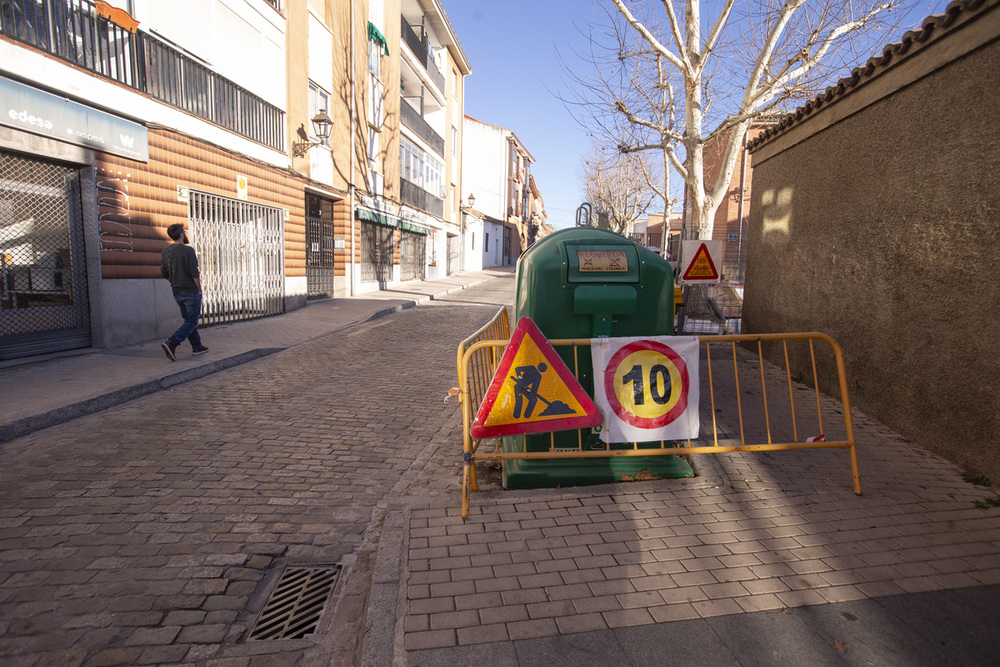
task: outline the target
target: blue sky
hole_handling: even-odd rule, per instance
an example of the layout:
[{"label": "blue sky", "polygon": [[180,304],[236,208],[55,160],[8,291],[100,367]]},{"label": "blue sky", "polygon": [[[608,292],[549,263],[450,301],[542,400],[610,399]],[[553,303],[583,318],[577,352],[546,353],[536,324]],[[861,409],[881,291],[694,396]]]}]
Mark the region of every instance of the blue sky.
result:
[{"label": "blue sky", "polygon": [[573,22],[579,23],[578,13],[591,11],[592,3],[588,0],[507,0],[500,2],[481,0],[442,0],[442,4],[472,67],[472,74],[466,79],[465,112],[478,120],[507,128],[514,132],[536,159],[532,171],[545,203],[549,223],[557,227],[572,226],[576,209],[582,202],[578,173],[581,160],[591,143],[553,93],[563,87],[555,51],[568,52],[579,36]]},{"label": "blue sky", "polygon": [[[595,0],[440,0],[472,67],[472,73],[466,80],[465,112],[480,121],[505,127],[515,132],[536,160],[531,170],[544,199],[549,223],[558,228],[574,225],[575,210],[581,203],[580,164],[590,147],[590,139],[554,94],[566,92],[567,84],[558,64],[557,50],[569,64],[574,62],[573,49],[583,38],[578,30],[597,12],[603,12]],[[905,27],[915,27],[928,15],[946,6],[946,0],[908,0],[911,8],[904,21]],[[897,41],[904,34],[901,30],[888,41]],[[885,41],[875,47],[880,51]]]}]

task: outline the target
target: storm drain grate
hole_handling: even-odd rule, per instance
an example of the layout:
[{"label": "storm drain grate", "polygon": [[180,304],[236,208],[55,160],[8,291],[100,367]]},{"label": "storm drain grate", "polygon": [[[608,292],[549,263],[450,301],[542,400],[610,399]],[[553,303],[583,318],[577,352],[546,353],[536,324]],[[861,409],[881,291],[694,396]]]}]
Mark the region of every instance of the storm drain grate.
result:
[{"label": "storm drain grate", "polygon": [[298,639],[313,634],[316,630],[323,610],[339,578],[341,565],[330,567],[289,567],[283,572],[270,597],[260,613],[249,635],[250,640]]}]

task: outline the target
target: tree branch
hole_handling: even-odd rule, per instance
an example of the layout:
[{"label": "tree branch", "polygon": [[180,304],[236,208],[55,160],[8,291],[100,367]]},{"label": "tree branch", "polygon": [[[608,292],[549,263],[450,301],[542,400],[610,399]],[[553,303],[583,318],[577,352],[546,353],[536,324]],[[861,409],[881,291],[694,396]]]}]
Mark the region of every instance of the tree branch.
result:
[{"label": "tree branch", "polygon": [[[681,50],[681,54],[685,56],[683,60],[671,52],[640,22],[634,16],[621,0],[611,0],[625,19],[627,23],[635,29],[650,46],[682,72],[688,72],[692,69],[686,59],[686,50]],[[680,35],[674,18],[671,22],[675,38],[679,40]],[[672,7],[667,11],[673,16]]]}]

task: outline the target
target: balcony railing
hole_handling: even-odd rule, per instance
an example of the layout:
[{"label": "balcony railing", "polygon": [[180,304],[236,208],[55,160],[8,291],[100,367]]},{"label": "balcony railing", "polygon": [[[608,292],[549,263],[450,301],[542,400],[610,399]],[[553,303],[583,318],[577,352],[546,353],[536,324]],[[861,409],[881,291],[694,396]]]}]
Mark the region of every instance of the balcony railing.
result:
[{"label": "balcony railing", "polygon": [[284,112],[168,45],[141,31],[133,33],[98,16],[93,3],[88,0],[1,0],[0,5],[0,33],[14,40],[33,47],[100,76],[120,83],[247,138],[278,150],[284,151]]},{"label": "balcony railing", "polygon": [[445,141],[427,122],[421,115],[406,102],[400,103],[402,122],[420,137],[439,155],[443,157],[445,153]]},{"label": "balcony railing", "polygon": [[400,181],[400,197],[403,203],[407,204],[440,218],[444,216],[444,201],[434,196],[415,184],[401,178]]},{"label": "balcony railing", "polygon": [[445,93],[445,79],[434,61],[432,53],[426,36],[419,37],[405,18],[401,17],[401,34],[404,41],[428,73],[441,92]]}]

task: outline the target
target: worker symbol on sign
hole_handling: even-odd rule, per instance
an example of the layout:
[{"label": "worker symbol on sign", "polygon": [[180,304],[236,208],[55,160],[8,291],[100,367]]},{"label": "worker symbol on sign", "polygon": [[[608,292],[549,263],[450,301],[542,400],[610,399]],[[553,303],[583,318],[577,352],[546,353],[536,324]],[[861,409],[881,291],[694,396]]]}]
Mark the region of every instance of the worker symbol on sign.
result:
[{"label": "worker symbol on sign", "polygon": [[537,366],[527,365],[515,368],[515,375],[509,378],[514,381],[514,388],[515,402],[513,412],[514,419],[520,419],[524,407],[524,418],[527,419],[531,417],[539,399],[548,405],[538,416],[549,416],[569,414],[575,414],[575,410],[561,400],[549,401],[539,395],[538,390],[542,380],[542,375],[549,367],[543,362]]}]

